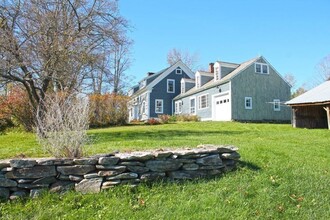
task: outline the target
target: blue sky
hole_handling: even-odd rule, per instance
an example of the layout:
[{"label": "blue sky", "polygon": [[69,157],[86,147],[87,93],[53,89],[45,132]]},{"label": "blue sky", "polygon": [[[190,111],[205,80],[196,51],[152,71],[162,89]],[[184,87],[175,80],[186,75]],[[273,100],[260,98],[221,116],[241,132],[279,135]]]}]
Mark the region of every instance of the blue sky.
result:
[{"label": "blue sky", "polygon": [[140,81],[149,71],[158,71],[168,66],[166,62],[166,55],[170,49],[177,48],[199,54],[199,63],[201,67],[207,68],[208,63],[218,60],[239,63],[246,61],[259,55],[263,55],[275,68],[282,76],[289,72],[296,77],[298,86],[305,83],[310,84],[317,75],[315,68],[322,58],[330,53],[330,0],[278,0],[274,1],[244,0],[233,0],[229,1],[213,0],[120,0],[120,12],[134,27],[129,34],[130,38],[135,41],[132,53],[134,61],[127,73],[134,76],[134,82]]}]

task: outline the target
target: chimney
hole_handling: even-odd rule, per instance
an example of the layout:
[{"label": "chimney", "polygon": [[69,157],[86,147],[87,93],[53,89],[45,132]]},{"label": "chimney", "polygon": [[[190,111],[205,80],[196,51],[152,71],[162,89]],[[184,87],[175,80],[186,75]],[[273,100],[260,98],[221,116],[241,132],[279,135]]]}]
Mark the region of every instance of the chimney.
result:
[{"label": "chimney", "polygon": [[155,73],[151,72],[148,72],[147,75],[149,76],[151,76]]},{"label": "chimney", "polygon": [[209,63],[209,72],[214,73],[214,63]]}]

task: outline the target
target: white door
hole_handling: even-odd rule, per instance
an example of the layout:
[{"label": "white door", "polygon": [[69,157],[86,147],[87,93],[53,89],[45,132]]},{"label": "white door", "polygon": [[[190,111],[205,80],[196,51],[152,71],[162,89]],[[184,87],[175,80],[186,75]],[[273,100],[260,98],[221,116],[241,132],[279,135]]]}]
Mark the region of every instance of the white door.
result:
[{"label": "white door", "polygon": [[231,101],[230,96],[228,93],[223,95],[215,97],[214,100],[214,120],[219,121],[230,121],[231,119]]}]

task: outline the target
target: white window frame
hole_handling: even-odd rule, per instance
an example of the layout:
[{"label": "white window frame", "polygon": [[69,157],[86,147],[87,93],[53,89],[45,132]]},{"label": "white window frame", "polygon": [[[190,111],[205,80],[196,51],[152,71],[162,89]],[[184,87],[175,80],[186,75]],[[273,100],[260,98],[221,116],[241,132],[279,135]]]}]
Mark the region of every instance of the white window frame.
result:
[{"label": "white window frame", "polygon": [[[209,107],[209,99],[208,95],[210,94],[204,94],[199,96],[198,97],[198,109],[200,110],[205,109]],[[206,97],[205,103],[205,107],[202,107],[202,97]]]},{"label": "white window frame", "polygon": [[147,102],[143,101],[141,107],[141,114],[145,114],[146,112],[146,103]]},{"label": "white window frame", "polygon": [[[175,93],[175,80],[173,79],[167,79],[167,93]],[[172,82],[173,82],[173,91],[169,91],[169,83]]]},{"label": "white window frame", "polygon": [[[244,103],[245,109],[251,110],[253,108],[252,101],[252,97],[245,97],[245,99]],[[247,101],[251,101],[249,102],[250,104],[250,106],[247,105]]]},{"label": "white window frame", "polygon": [[195,81],[196,87],[197,89],[201,87],[201,77],[199,73],[198,72],[195,76]]},{"label": "white window frame", "polygon": [[[163,99],[155,99],[155,113],[157,113],[162,114],[163,112],[164,105],[163,104]],[[157,103],[159,103],[157,102],[161,103],[161,110],[159,111],[157,111],[158,109]]]},{"label": "white window frame", "polygon": [[177,101],[175,101],[175,114],[179,114],[182,113],[183,101],[181,100]]},{"label": "white window frame", "polygon": [[220,72],[219,67],[215,67],[214,73],[214,77],[215,81],[220,80]]},{"label": "white window frame", "polygon": [[176,74],[180,74],[181,76],[182,72],[182,69],[178,68],[176,70]]},{"label": "white window frame", "polygon": [[[268,64],[262,63],[257,63],[256,61],[255,66],[255,72],[259,74],[266,74],[265,75],[269,74],[269,68]],[[257,71],[257,65],[260,65],[260,71]],[[267,70],[267,72],[265,73],[263,71],[265,67]]]},{"label": "white window frame", "polygon": [[280,100],[281,99],[274,99],[273,102],[274,103],[273,110],[276,111],[281,111]]},{"label": "white window frame", "polygon": [[[192,97],[194,98],[190,98],[189,106],[189,110],[190,114],[196,114],[196,97]],[[191,101],[194,100],[194,106],[191,105]],[[192,110],[193,108],[193,112]]]}]

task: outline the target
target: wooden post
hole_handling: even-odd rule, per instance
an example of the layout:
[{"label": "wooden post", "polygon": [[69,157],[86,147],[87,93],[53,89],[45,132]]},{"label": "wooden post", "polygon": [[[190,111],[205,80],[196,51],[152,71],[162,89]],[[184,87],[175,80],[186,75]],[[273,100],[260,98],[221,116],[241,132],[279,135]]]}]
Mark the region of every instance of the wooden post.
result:
[{"label": "wooden post", "polygon": [[328,128],[330,131],[330,106],[326,106],[328,107],[323,107],[326,112],[327,112],[327,116]]},{"label": "wooden post", "polygon": [[295,107],[293,107],[292,110],[292,127],[296,128],[297,127],[296,124],[296,112],[299,110]]}]

